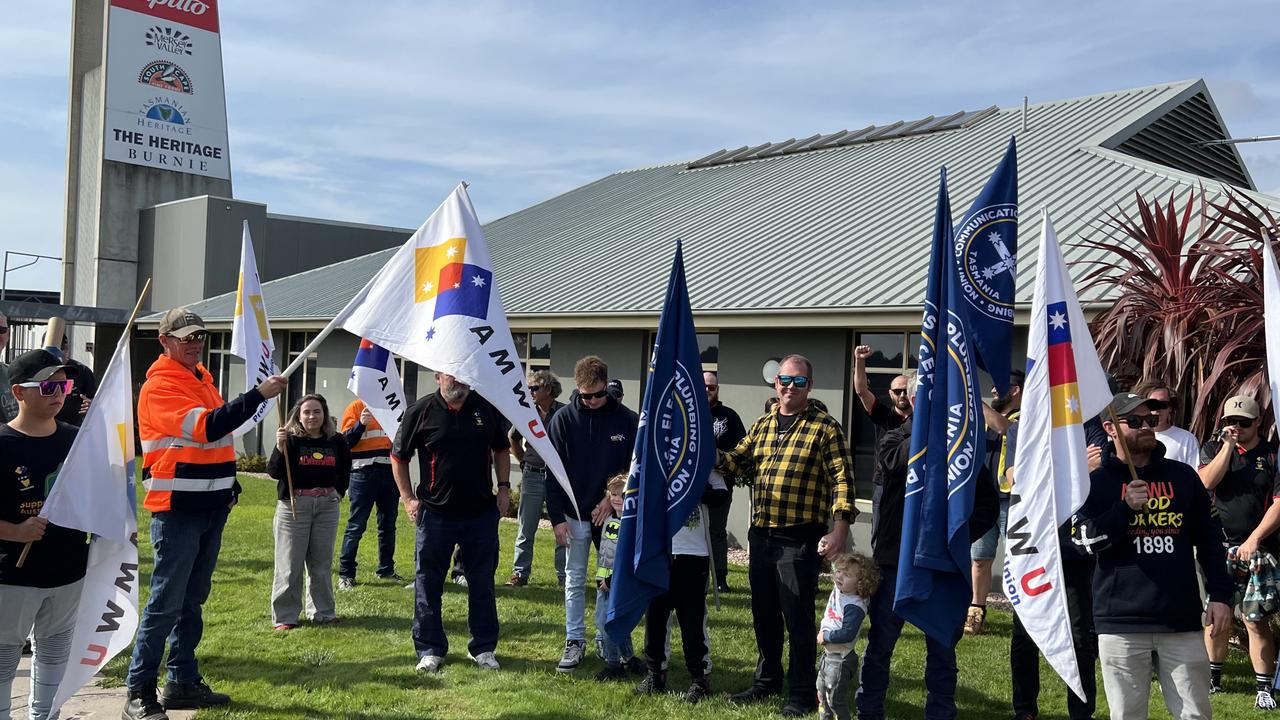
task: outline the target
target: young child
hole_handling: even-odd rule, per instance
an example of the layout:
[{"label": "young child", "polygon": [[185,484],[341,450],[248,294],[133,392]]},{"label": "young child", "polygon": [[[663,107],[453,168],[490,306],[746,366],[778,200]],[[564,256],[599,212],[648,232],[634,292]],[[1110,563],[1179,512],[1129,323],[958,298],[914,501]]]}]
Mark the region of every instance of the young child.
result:
[{"label": "young child", "polygon": [[629,640],[622,646],[615,644],[604,631],[610,595],[610,585],[621,523],[620,517],[627,478],[627,474],[617,474],[609,479],[606,486],[606,495],[613,509],[613,514],[604,525],[597,554],[597,567],[596,576],[597,592],[595,616],[597,650],[607,666],[594,677],[598,681],[607,681],[625,678],[628,672],[642,671],[642,664],[634,655],[633,648]]},{"label": "young child", "polygon": [[706,526],[706,511],[702,505],[717,506],[727,501],[730,493],[719,474],[713,474],[704,490],[699,507],[691,513],[685,524],[672,537],[671,548],[672,552],[668,591],[650,600],[645,617],[645,653],[649,672],[635,690],[636,694],[662,693],[666,691],[669,619],[673,610],[680,628],[685,663],[693,682],[682,698],[688,703],[695,704],[711,696],[710,675],[711,669],[710,640],[706,624],[707,615],[706,596],[710,574],[710,541]]},{"label": "young child", "polygon": [[853,651],[855,641],[867,612],[869,600],[879,585],[880,575],[878,567],[870,557],[859,553],[840,554],[832,563],[834,587],[829,596],[817,638],[825,652],[818,664],[816,686],[821,720],[850,720],[849,694],[851,690],[850,685],[857,671],[857,656]]}]

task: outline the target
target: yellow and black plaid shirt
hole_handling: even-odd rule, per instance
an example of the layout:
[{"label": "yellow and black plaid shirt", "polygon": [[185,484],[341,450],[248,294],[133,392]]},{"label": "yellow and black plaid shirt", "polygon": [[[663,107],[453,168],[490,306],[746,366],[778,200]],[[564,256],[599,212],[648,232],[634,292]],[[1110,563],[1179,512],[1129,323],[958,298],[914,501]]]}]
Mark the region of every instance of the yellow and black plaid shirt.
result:
[{"label": "yellow and black plaid shirt", "polygon": [[799,416],[789,431],[779,433],[777,409],[759,418],[736,448],[724,454],[720,467],[726,475],[754,475],[752,522],[755,527],[778,528],[810,523],[826,523],[833,513],[855,513],[854,498],[853,465],[846,438],[839,424],[828,414],[810,405]]}]

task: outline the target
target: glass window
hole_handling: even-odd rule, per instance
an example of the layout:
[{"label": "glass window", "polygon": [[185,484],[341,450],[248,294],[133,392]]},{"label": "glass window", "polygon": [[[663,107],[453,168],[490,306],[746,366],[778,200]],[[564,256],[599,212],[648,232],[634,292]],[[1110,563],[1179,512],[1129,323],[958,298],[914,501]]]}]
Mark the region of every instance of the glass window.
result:
[{"label": "glass window", "polygon": [[921,340],[921,333],[917,332],[909,333],[908,340],[908,346],[907,367],[914,370],[918,365],[919,351]]},{"label": "glass window", "polygon": [[[315,392],[317,368],[316,359],[318,355],[314,351],[309,354],[297,373],[292,378],[301,378],[302,382],[290,382],[288,388],[288,402],[290,410],[303,395]],[[289,349],[287,365],[292,364],[315,338],[318,333],[314,332],[301,332],[289,331],[287,345]]]},{"label": "glass window", "polygon": [[705,333],[701,332],[697,334],[701,361],[704,371],[718,371],[718,353],[719,347],[718,332]]},{"label": "glass window", "polygon": [[529,354],[525,356],[534,365],[549,365],[551,358],[551,333],[530,333]]},{"label": "glass window", "polygon": [[225,396],[229,391],[230,367],[230,342],[231,332],[210,332],[206,338],[204,363],[214,382],[216,388]]},{"label": "glass window", "polygon": [[904,333],[897,332],[895,333],[863,333],[859,335],[859,344],[870,346],[873,352],[866,362],[867,368],[890,368],[899,370],[903,367],[904,355]]},{"label": "glass window", "polygon": [[521,332],[513,332],[512,335],[515,347],[516,353],[520,358],[528,358],[528,350],[529,334]]}]

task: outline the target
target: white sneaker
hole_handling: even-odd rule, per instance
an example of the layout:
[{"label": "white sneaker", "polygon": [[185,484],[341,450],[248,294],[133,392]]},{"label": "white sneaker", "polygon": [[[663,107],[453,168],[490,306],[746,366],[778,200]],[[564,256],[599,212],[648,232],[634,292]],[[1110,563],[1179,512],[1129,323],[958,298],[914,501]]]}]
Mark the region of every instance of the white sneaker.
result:
[{"label": "white sneaker", "polygon": [[584,656],[584,641],[580,640],[567,640],[562,657],[557,666],[557,671],[562,672],[569,672],[579,666]]},{"label": "white sneaker", "polygon": [[438,672],[443,664],[444,660],[442,656],[428,655],[421,658],[415,669],[420,672],[433,673]]},{"label": "white sneaker", "polygon": [[476,663],[480,668],[490,670],[499,670],[500,666],[493,651],[487,651],[474,656],[468,653],[467,657]]},{"label": "white sneaker", "polygon": [[1271,693],[1265,690],[1260,690],[1256,692],[1255,709],[1266,710],[1273,710],[1277,709],[1277,705]]}]

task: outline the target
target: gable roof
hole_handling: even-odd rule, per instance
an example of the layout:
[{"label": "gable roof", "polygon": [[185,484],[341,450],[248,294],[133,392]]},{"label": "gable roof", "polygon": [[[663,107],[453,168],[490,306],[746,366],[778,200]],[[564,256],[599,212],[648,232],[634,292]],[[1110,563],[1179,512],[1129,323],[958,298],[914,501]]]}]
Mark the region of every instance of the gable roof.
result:
[{"label": "gable roof", "polygon": [[[924,292],[939,168],[947,166],[953,213],[961,214],[970,205],[997,164],[1011,135],[1017,137],[1021,220],[1018,303],[1031,302],[1039,208],[1046,207],[1064,244],[1094,232],[1105,212],[1135,207],[1135,192],[1149,198],[1185,194],[1203,185],[1210,196],[1221,192],[1221,181],[1252,190],[1252,181],[1234,146],[1200,146],[1197,141],[1229,137],[1203,80],[1158,85],[1037,104],[1024,108],[991,109],[874,128],[720,151],[695,161],[618,172],[484,225],[505,307],[512,318],[557,318],[650,315],[659,313],[676,237],[683,239],[691,300],[696,312],[726,314],[792,311],[861,313],[919,309]],[[390,249],[266,283],[263,298],[273,320],[331,319],[391,255]],[[227,294],[191,306],[210,321],[230,319],[235,296]],[[1063,249],[1069,262],[1085,258],[1085,250],[1069,245]],[[1263,197],[1263,201],[1280,209],[1280,199]]]}]

